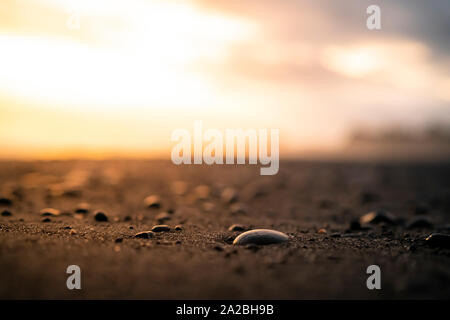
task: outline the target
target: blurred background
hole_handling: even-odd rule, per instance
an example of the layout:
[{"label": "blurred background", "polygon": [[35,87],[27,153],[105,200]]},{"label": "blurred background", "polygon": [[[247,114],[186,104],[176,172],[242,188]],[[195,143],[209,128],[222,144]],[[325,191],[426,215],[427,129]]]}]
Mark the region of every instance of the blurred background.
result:
[{"label": "blurred background", "polygon": [[[0,8],[0,157],[4,159],[43,159],[137,157],[170,159],[171,132],[179,127],[192,130],[195,119],[202,120],[205,128],[280,128],[280,155],[285,158],[398,159],[442,160],[450,157],[450,2],[446,0],[361,0],[357,1],[291,0],[187,0],[181,1],[121,0],[1,0]],[[366,26],[366,9],[372,3],[381,7],[381,30],[369,31]]]}]

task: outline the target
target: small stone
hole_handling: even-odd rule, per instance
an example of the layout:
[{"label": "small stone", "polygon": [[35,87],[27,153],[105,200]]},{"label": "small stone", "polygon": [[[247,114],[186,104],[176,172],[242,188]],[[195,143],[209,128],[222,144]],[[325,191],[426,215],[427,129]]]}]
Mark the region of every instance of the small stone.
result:
[{"label": "small stone", "polygon": [[156,232],[166,232],[170,231],[170,227],[167,225],[155,225],[152,229],[151,231]]},{"label": "small stone", "polygon": [[350,230],[361,230],[361,225],[359,221],[355,219],[350,222]]},{"label": "small stone", "polygon": [[203,210],[207,212],[209,212],[213,210],[215,206],[214,203],[210,202],[204,202],[203,205]]},{"label": "small stone", "polygon": [[120,222],[120,218],[116,216],[114,218],[113,216],[113,221],[116,222]]},{"label": "small stone", "polygon": [[73,235],[77,234],[77,231],[75,229],[71,229],[69,233],[71,234],[69,235]]},{"label": "small stone", "polygon": [[385,224],[395,225],[397,220],[395,216],[393,216],[390,212],[383,210],[378,210],[366,214],[360,217],[359,222],[362,224],[368,224],[368,223],[372,224],[387,223]]},{"label": "small stone", "polygon": [[134,236],[135,238],[148,239],[153,238],[154,234],[152,231],[142,231],[144,232],[140,232],[134,235],[136,236]]},{"label": "small stone", "polygon": [[6,217],[7,216],[12,216],[12,213],[11,212],[7,210],[3,210],[1,214],[1,215]]},{"label": "small stone", "polygon": [[44,224],[45,223],[51,222],[51,219],[49,218],[44,218],[41,220]]},{"label": "small stone", "polygon": [[86,215],[84,214],[79,213],[75,213],[74,218],[75,216],[75,219],[81,220],[85,218]]},{"label": "small stone", "polygon": [[327,230],[323,228],[320,229],[316,232],[319,234],[326,234],[327,232]]},{"label": "small stone", "polygon": [[177,231],[182,231],[183,229],[181,225],[177,225],[173,228]]},{"label": "small stone", "polygon": [[198,200],[205,200],[209,197],[210,193],[210,188],[206,185],[200,185],[196,187],[195,187],[194,191]]},{"label": "small stone", "polygon": [[425,217],[417,216],[409,221],[407,225],[407,229],[431,229],[433,228],[433,224],[429,219]]},{"label": "small stone", "polygon": [[227,229],[230,231],[244,231],[245,229],[245,227],[243,225],[239,224],[234,224]]},{"label": "small stone", "polygon": [[161,202],[159,196],[155,195],[150,195],[144,199],[144,202],[147,207],[148,208],[157,209],[161,207]]},{"label": "small stone", "polygon": [[174,181],[171,187],[172,191],[175,195],[181,196],[185,194],[187,190],[187,183],[183,181]]},{"label": "small stone", "polygon": [[79,189],[69,188],[63,191],[63,196],[70,197],[81,197],[82,193],[83,192]]},{"label": "small stone", "polygon": [[158,222],[159,223],[161,224],[167,221],[171,220],[171,216],[166,212],[163,212],[159,214],[155,217]]},{"label": "small stone", "polygon": [[243,204],[239,203],[233,203],[230,208],[231,215],[232,214],[246,214],[247,212],[246,208]]},{"label": "small stone", "polygon": [[273,230],[265,229],[254,229],[256,230],[251,230],[243,233],[238,236],[233,242],[234,245],[242,245],[253,244],[260,245],[275,244],[285,242],[289,240],[289,237],[285,234],[281,232]]},{"label": "small stone", "polygon": [[426,245],[430,246],[431,247],[450,248],[450,235],[438,233],[433,233],[427,237],[425,241]]},{"label": "small stone", "polygon": [[364,192],[363,191],[360,195],[360,202],[361,204],[365,204],[373,202],[378,201],[380,197],[379,196],[378,194],[368,191]]},{"label": "small stone", "polygon": [[129,229],[132,230],[135,228],[133,226],[129,226]]},{"label": "small stone", "polygon": [[360,236],[360,234],[356,233],[344,233],[346,234],[342,234],[341,237],[344,238],[359,238]]},{"label": "small stone", "polygon": [[87,203],[83,202],[78,204],[75,210],[75,213],[80,214],[85,214],[89,213],[90,209],[90,205]]},{"label": "small stone", "polygon": [[60,215],[60,211],[56,209],[50,208],[46,208],[41,210],[40,211],[40,215],[43,216],[58,216]]},{"label": "small stone", "polygon": [[260,183],[255,181],[250,183],[243,188],[242,192],[243,198],[244,198],[248,200],[256,199],[262,197],[263,197],[268,194],[268,189],[269,189],[268,185]]},{"label": "small stone", "polygon": [[108,217],[107,216],[104,212],[100,211],[97,211],[94,216],[94,219],[99,222],[106,222],[108,221]]},{"label": "small stone", "polygon": [[0,197],[0,205],[7,206],[13,205],[12,204],[12,200],[8,198],[1,196]]},{"label": "small stone", "polygon": [[122,243],[123,242],[123,238],[116,238],[115,241],[115,243]]},{"label": "small stone", "polygon": [[230,204],[238,201],[238,195],[236,190],[232,188],[227,188],[223,190],[221,194],[221,198],[224,203]]},{"label": "small stone", "polygon": [[341,234],[340,233],[334,233],[329,236],[333,238],[337,238],[341,237]]}]

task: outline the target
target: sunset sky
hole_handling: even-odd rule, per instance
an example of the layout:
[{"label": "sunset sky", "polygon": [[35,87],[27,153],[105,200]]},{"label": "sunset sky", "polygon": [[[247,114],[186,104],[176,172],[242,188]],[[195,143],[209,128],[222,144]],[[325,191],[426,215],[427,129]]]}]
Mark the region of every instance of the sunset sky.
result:
[{"label": "sunset sky", "polygon": [[[0,0],[0,158],[39,158],[126,156],[170,157],[171,132],[179,127],[192,130],[195,119],[202,120],[205,128],[280,128],[281,154],[299,154],[313,150],[332,150],[340,147],[354,127],[380,128],[396,125],[418,129],[432,122],[450,123],[450,2],[446,0],[345,1],[255,0],[166,1],[136,0]],[[371,3],[381,6],[382,30],[371,31],[366,28],[366,9]],[[79,16],[79,29],[75,25]]]}]

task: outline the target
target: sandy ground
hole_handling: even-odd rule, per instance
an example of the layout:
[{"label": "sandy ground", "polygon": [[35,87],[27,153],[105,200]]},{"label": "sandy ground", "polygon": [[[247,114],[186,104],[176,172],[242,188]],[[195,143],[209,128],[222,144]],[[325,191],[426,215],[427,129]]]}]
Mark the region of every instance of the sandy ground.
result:
[{"label": "sandy ground", "polygon": [[[279,175],[261,177],[257,166],[175,166],[169,162],[122,160],[115,161],[1,162],[0,167],[0,211],[8,210],[12,216],[0,215],[0,298],[36,298],[81,299],[88,298],[139,299],[229,299],[370,298],[385,299],[408,298],[448,298],[450,294],[450,249],[429,247],[423,245],[423,239],[432,232],[449,233],[450,213],[450,164],[407,165],[341,164],[305,162],[281,162]],[[246,228],[269,228],[284,232],[291,237],[288,243],[256,247],[233,246],[231,242],[240,232],[227,231],[232,224],[241,224]],[[351,221],[370,211],[380,209],[388,210],[398,218],[397,225],[377,224],[363,230],[349,230]],[[66,286],[66,267],[74,264],[80,266],[82,274],[82,290],[68,290]],[[381,266],[382,290],[368,290],[366,286],[366,268],[373,264]],[[135,239],[135,234],[152,228],[158,221],[158,214],[172,212],[161,216],[172,230],[156,234],[152,239]],[[418,214],[422,214],[434,223],[432,227],[407,229],[406,224]],[[145,207],[144,198],[152,194],[159,195],[161,207],[150,209]],[[237,203],[231,204],[220,197],[225,188],[233,188],[237,193]],[[48,207],[60,210],[61,215],[45,217],[40,215],[40,210]],[[87,202],[91,208],[88,214],[75,214],[77,204]],[[102,210],[108,217],[108,222],[96,222],[94,216],[95,210]],[[182,225],[182,231],[173,230],[175,225]],[[327,233],[317,233],[322,227]]]}]

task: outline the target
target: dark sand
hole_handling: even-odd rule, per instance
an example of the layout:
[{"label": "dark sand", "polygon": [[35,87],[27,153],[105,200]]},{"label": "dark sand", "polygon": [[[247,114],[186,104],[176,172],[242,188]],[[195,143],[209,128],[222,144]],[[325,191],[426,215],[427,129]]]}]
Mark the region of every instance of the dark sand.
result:
[{"label": "dark sand", "polygon": [[[226,298],[230,299],[367,298],[450,298],[450,250],[440,248],[429,248],[423,245],[423,239],[432,232],[449,233],[450,213],[450,165],[387,165],[281,162],[279,175],[262,177],[257,166],[175,166],[169,162],[147,161],[69,161],[65,162],[0,162],[0,193],[14,202],[9,206],[0,205],[0,211],[9,210],[13,216],[0,216],[0,298],[30,298],[197,299]],[[403,226],[375,225],[368,231],[351,231],[352,237],[346,237],[351,220],[375,209],[386,209],[406,222],[421,212],[434,222],[434,228],[408,230]],[[287,243],[254,248],[236,247],[230,243],[240,232],[229,232],[228,227],[236,222],[250,228],[268,228],[285,232],[293,238]],[[182,224],[184,230],[158,234],[152,239],[134,239],[134,233],[151,229],[158,214],[169,209],[175,210],[167,224],[171,226]],[[238,191],[239,201],[247,207],[245,212],[232,212],[230,205],[222,203],[219,196],[224,187],[233,187]],[[80,265],[82,272],[82,290],[67,290],[66,285],[66,267],[73,264]],[[382,274],[382,290],[368,290],[366,286],[366,268],[373,264],[380,265]],[[44,224],[38,211],[47,207],[59,209],[63,214]],[[146,209],[143,198],[152,194],[160,195],[162,205],[161,209]],[[93,210],[82,219],[75,216],[74,210],[79,202],[88,202]],[[211,195],[205,200],[197,198],[192,191],[201,183],[211,187]],[[187,193],[182,196],[174,195],[171,184],[179,179],[188,183]],[[102,209],[109,217],[109,222],[95,222],[93,212]],[[326,234],[316,233],[321,227],[327,230]],[[121,243],[114,242],[118,238],[124,239]]]}]

